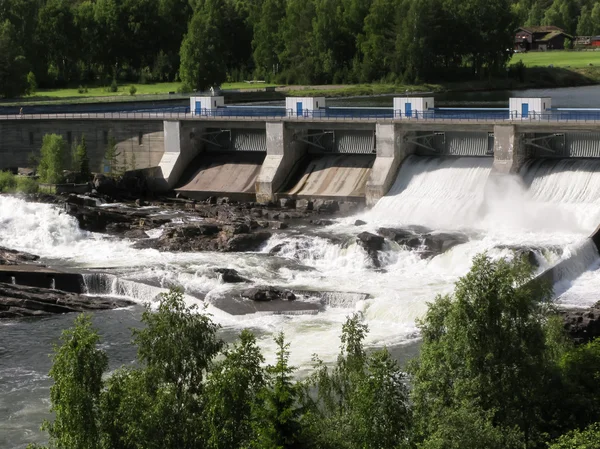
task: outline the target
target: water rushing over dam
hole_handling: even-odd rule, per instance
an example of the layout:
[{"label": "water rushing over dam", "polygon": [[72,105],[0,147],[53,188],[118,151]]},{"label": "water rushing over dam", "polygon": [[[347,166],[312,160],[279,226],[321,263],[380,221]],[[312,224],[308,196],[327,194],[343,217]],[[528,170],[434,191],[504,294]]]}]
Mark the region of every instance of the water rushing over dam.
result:
[{"label": "water rushing over dam", "polygon": [[[341,326],[348,314],[359,311],[371,330],[366,343],[371,347],[387,346],[401,358],[418,338],[415,320],[423,315],[434,296],[451,292],[455,281],[469,270],[473,256],[485,251],[493,258],[511,258],[515,252],[525,254],[537,265],[538,274],[559,264],[553,279],[559,303],[584,307],[594,300],[600,281],[600,261],[595,244],[587,238],[600,222],[600,160],[577,158],[542,158],[516,136],[514,126],[487,124],[474,135],[450,129],[444,134],[431,123],[422,130],[392,123],[369,123],[358,130],[346,125],[314,132],[315,123],[291,126],[281,123],[267,123],[260,134],[254,124],[246,134],[238,130],[224,137],[223,129],[207,128],[197,135],[184,124],[164,124],[165,140],[178,148],[170,164],[179,186],[206,192],[218,184],[222,192],[235,185],[240,194],[260,193],[330,197],[382,196],[372,208],[358,215],[340,219],[328,227],[307,227],[274,233],[260,251],[240,253],[174,253],[135,248],[132,241],[80,230],[76,220],[53,205],[31,204],[16,197],[0,196],[0,245],[39,254],[47,265],[82,272],[89,293],[130,298],[141,305],[174,284],[185,289],[187,302],[203,306],[222,327],[222,336],[230,342],[243,327],[255,332],[269,362],[274,352],[273,334],[283,330],[291,343],[291,362],[306,374],[314,352],[327,361],[335,360]],[[73,317],[57,316],[38,321],[0,322],[0,446],[24,447],[27,442],[40,441],[39,422],[46,416],[49,381],[47,355],[61,330],[70,325]],[[240,299],[240,287],[224,282],[217,269],[232,268],[254,285],[283,286],[297,291],[311,307],[291,313],[253,313]],[[139,325],[140,307],[96,314],[104,345],[117,365],[133,361],[128,327]],[[355,237],[363,230],[375,232],[382,227],[413,232],[418,242],[413,247],[388,238],[379,254],[379,268]],[[223,156],[218,147],[239,145],[247,149],[237,165]],[[453,238],[453,245],[436,253],[425,252],[426,240]],[[201,136],[206,153],[192,151],[188,144]],[[367,223],[359,228],[354,223],[359,217]],[[501,141],[513,145],[509,149],[495,143]],[[167,150],[161,157],[166,171]],[[552,149],[550,143],[539,151]]]}]

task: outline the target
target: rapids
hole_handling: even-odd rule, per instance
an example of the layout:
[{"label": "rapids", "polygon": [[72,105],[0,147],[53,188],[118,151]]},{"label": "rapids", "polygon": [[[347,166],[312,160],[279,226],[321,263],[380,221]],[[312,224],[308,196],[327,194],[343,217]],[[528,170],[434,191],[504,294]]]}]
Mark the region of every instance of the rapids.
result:
[{"label": "rapids", "polygon": [[[89,293],[125,297],[142,304],[174,284],[185,288],[187,302],[198,304],[223,326],[223,337],[230,341],[243,327],[255,331],[268,361],[272,361],[274,346],[272,336],[282,330],[291,344],[291,361],[303,373],[310,368],[313,353],[328,361],[333,361],[338,351],[341,326],[349,312],[360,312],[371,330],[366,343],[371,347],[389,346],[399,358],[411,351],[418,334],[414,321],[425,313],[428,300],[452,291],[454,281],[468,271],[474,255],[486,251],[494,258],[512,257],[512,248],[532,249],[540,272],[564,259],[555,288],[561,302],[570,306],[585,306],[595,301],[600,279],[600,263],[596,249],[587,238],[600,222],[600,162],[585,160],[541,160],[528,163],[518,177],[499,178],[491,175],[492,158],[434,158],[411,156],[403,163],[392,189],[374,208],[354,217],[343,219],[324,229],[298,228],[275,234],[259,253],[163,253],[149,249],[133,249],[133,242],[79,230],[76,220],[62,212],[58,206],[28,203],[18,197],[0,196],[0,245],[40,255],[44,264],[82,271]],[[61,330],[71,324],[73,317],[53,317],[49,319],[0,323],[0,447],[24,447],[27,442],[40,441],[39,424],[47,406],[49,353]],[[271,285],[313,292],[331,291],[322,311],[316,314],[267,314],[231,315],[219,309],[220,304],[235,304],[240,286],[223,283],[215,268],[233,268],[256,285]],[[375,270],[365,250],[354,242],[356,234],[364,230],[373,231],[382,226],[397,228],[410,225],[425,226],[435,231],[463,231],[470,240],[428,260],[396,243],[387,243],[380,257],[382,268]],[[141,307],[100,313],[95,319],[115,366],[131,363],[134,357],[127,328],[138,324]],[[352,223],[359,217],[368,224],[359,228]],[[269,254],[277,246],[277,255]]]}]

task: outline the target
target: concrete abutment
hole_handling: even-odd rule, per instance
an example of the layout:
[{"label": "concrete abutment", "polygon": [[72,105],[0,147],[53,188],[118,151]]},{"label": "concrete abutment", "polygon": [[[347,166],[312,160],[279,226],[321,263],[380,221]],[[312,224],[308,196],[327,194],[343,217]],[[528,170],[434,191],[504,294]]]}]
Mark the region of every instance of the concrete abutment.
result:
[{"label": "concrete abutment", "polygon": [[395,124],[385,124],[377,123],[376,128],[376,158],[366,185],[366,202],[367,206],[372,206],[389,191],[395,180],[399,167],[406,157],[415,152],[415,145],[410,143],[407,138],[412,134],[402,129],[401,125]]},{"label": "concrete abutment", "polygon": [[493,172],[497,174],[517,174],[525,162],[526,156],[526,151],[523,134],[519,132],[516,126],[512,125],[494,125],[494,153]]}]

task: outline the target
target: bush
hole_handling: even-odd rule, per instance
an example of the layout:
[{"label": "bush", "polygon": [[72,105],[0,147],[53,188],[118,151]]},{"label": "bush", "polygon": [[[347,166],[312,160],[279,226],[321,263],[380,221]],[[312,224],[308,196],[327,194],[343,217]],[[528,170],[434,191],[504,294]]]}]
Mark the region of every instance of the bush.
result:
[{"label": "bush", "polygon": [[0,171],[0,193],[9,193],[14,191],[16,187],[16,178],[14,174],[9,171]]},{"label": "bush", "polygon": [[85,87],[81,85],[79,85],[78,89],[78,93],[81,94],[88,93],[88,91],[87,87]]},{"label": "bush", "polygon": [[137,88],[133,85],[131,86],[130,86],[129,90],[129,94],[132,96],[136,94],[137,92]]},{"label": "bush", "polygon": [[28,84],[27,90],[27,94],[30,95],[34,94],[37,90],[37,83],[36,78],[34,73],[30,71],[27,75],[27,86]]},{"label": "bush", "polygon": [[23,193],[30,194],[37,193],[39,190],[39,185],[35,179],[28,177],[20,176],[16,178],[16,190]]},{"label": "bush", "polygon": [[48,134],[44,136],[41,151],[41,157],[38,172],[41,182],[53,184],[60,183],[63,178],[62,172],[64,168],[65,157],[66,153],[66,144],[62,136],[55,134]]},{"label": "bush", "polygon": [[118,84],[115,78],[113,78],[111,83],[107,90],[108,92],[112,92],[114,93],[118,92]]}]

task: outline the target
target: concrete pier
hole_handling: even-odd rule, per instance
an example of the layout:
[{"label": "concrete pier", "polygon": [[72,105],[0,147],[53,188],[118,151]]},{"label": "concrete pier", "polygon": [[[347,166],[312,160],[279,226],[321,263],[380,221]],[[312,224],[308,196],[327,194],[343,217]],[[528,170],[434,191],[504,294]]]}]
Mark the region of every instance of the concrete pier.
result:
[{"label": "concrete pier", "polygon": [[382,197],[387,193],[394,182],[400,165],[408,155],[413,153],[415,149],[414,145],[404,140],[409,133],[402,130],[401,125],[395,124],[382,124],[378,123],[376,126],[376,158],[368,181],[366,185],[366,204],[371,207]]},{"label": "concrete pier", "polygon": [[267,155],[264,161],[260,172],[256,181],[256,200],[262,203],[266,203],[275,199],[275,195],[289,180],[289,178],[297,168],[298,163],[306,153],[307,149],[306,143],[294,138],[294,131],[284,122],[266,122],[266,129]]},{"label": "concrete pier", "polygon": [[200,128],[190,128],[186,130],[182,129],[182,122],[178,121],[164,121],[163,125],[164,129],[164,151],[159,164],[162,175],[162,179],[156,179],[154,183],[158,190],[166,190],[173,189],[176,185],[190,162],[202,151],[203,147],[202,142],[195,138],[195,132],[199,132]]},{"label": "concrete pier", "polygon": [[493,168],[494,172],[504,174],[517,174],[525,161],[526,157],[525,146],[523,140],[523,134],[518,132],[515,125],[494,125],[494,159]]}]

